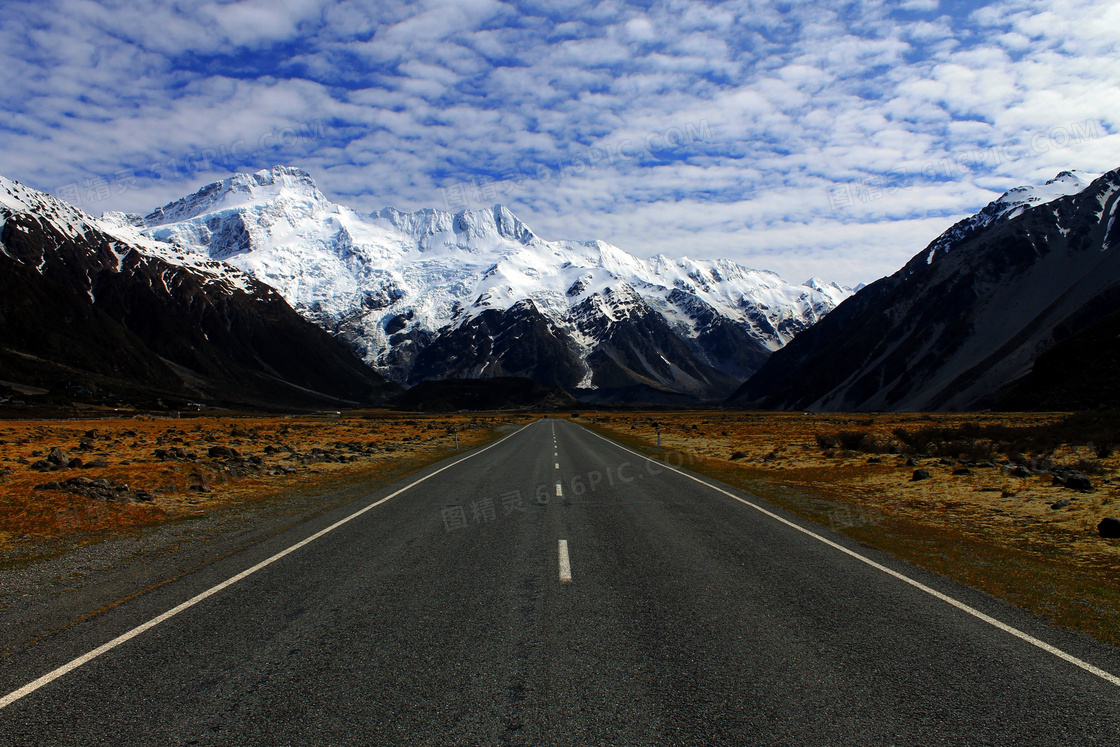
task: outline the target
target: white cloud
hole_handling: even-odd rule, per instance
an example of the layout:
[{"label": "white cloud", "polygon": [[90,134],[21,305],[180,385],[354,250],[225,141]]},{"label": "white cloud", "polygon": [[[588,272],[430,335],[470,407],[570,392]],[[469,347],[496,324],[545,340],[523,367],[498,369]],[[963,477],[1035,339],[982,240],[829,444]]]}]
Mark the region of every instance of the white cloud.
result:
[{"label": "white cloud", "polygon": [[[644,4],[498,0],[212,2],[184,12],[179,4],[154,0],[15,0],[0,19],[0,65],[6,72],[6,116],[0,124],[0,172],[46,190],[133,169],[140,188],[114,189],[112,196],[86,208],[145,210],[236,170],[292,162],[311,170],[326,192],[361,208],[442,206],[441,187],[521,172],[520,183],[498,196],[549,238],[604,238],[637,253],[728,257],[797,277],[813,275],[854,283],[890,273],[953,222],[1014,185],[1044,179],[1067,167],[1101,172],[1120,166],[1120,123],[1108,103],[1120,99],[1120,5],[1086,0],[1009,0],[963,15],[929,0],[887,4],[733,2]],[[831,204],[829,189],[865,190],[842,208]]]}]

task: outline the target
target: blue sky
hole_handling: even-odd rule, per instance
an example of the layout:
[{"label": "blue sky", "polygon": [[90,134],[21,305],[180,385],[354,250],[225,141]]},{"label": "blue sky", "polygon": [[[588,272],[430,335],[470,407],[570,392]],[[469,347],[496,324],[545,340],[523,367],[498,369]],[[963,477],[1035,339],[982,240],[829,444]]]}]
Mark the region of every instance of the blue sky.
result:
[{"label": "blue sky", "polygon": [[290,0],[211,2],[8,0],[0,22],[4,115],[0,120],[0,173],[74,201],[95,215],[105,210],[145,211],[233,172],[286,163],[306,168],[331,199],[360,209],[477,208],[502,201],[546,239],[604,239],[638,255],[726,257],[800,281],[811,275],[851,284],[889,274],[956,220],[976,211],[1009,187],[1045,181],[1067,167],[1099,172],[1120,167],[1120,5],[1111,0],[1004,0],[997,3],[915,0],[896,2],[603,2],[463,0],[408,3]]}]

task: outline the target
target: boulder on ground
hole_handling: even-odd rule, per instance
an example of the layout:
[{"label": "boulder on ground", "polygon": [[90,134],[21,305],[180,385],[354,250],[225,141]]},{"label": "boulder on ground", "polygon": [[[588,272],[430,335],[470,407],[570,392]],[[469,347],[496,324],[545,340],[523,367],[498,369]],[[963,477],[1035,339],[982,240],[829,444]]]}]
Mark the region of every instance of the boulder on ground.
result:
[{"label": "boulder on ground", "polygon": [[1083,492],[1090,491],[1094,488],[1091,481],[1086,475],[1079,473],[1073,473],[1066,477],[1064,483],[1065,487]]},{"label": "boulder on ground", "polygon": [[918,481],[923,480],[930,479],[931,476],[928,470],[924,469],[919,469],[914,471],[911,481]]},{"label": "boulder on ground", "polygon": [[1106,517],[1099,523],[1097,528],[1099,535],[1103,538],[1111,538],[1113,539],[1120,538],[1120,519],[1113,517]]}]

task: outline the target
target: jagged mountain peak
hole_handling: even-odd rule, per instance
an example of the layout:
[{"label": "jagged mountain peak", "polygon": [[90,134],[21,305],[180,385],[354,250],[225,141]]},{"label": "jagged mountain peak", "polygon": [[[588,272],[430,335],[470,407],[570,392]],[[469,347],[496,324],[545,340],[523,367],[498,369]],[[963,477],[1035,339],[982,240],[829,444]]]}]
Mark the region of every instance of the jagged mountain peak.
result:
[{"label": "jagged mountain peak", "polygon": [[[368,214],[326,201],[300,170],[276,170],[233,176],[157,212],[144,233],[187,251],[230,262],[278,291],[305,316],[350,342],[378,370],[399,382],[437,375],[488,375],[554,368],[563,372],[561,386],[595,387],[597,381],[671,381],[710,395],[759,365],[761,360],[834,307],[849,292],[822,284],[819,288],[788,284],[774,273],[749,269],[730,261],[638,257],[604,241],[546,241],[504,205],[454,213],[430,208],[406,212],[390,207]],[[491,334],[509,342],[523,334],[529,349],[509,347],[505,363],[487,363],[486,356],[495,354]],[[667,364],[648,344],[655,337],[673,364]],[[537,366],[545,350],[554,360]],[[454,353],[457,363],[440,358]]]},{"label": "jagged mountain peak", "polygon": [[[1112,248],[1120,243],[1115,216],[1120,210],[1120,168],[1092,180],[1082,172],[1063,172],[1042,187],[1012,190],[970,220],[958,223],[930,246],[939,250],[931,262],[928,248],[913,257],[901,270],[870,285],[769,359],[742,387],[734,398],[763,406],[815,410],[936,410],[977,409],[992,406],[1058,342],[1091,326],[1120,305],[1120,255]],[[1080,379],[1085,403],[1107,401],[1107,367],[1097,366],[1092,377]],[[1044,368],[1077,377],[1094,352],[1074,345],[1079,362],[1051,358]],[[1032,403],[1019,398],[1015,406],[1042,409],[1048,386],[1060,391],[1062,382],[1040,376],[1026,390],[1042,398]]]},{"label": "jagged mountain peak", "polygon": [[207,398],[256,403],[370,401],[384,382],[344,345],[296,313],[275,290],[236,268],[199,253],[162,243],[139,232],[135,216],[115,212],[99,219],[49,195],[0,176],[0,320],[0,347],[15,355],[0,360],[0,375],[9,380],[21,380],[65,393],[74,379],[90,383],[88,393],[113,403],[125,391],[144,397]]},{"label": "jagged mountain peak", "polygon": [[38,219],[47,221],[64,234],[71,237],[82,235],[88,231],[93,219],[82,211],[65,201],[25,185],[15,180],[0,176],[0,228],[4,227],[4,214],[24,213],[33,215]]},{"label": "jagged mountain peak", "polygon": [[1014,218],[1028,210],[1083,191],[1102,175],[1073,169],[1062,171],[1042,185],[1026,185],[1012,188],[983,208],[980,212],[957,223],[931,243],[923,254],[925,263],[930,264],[940,255],[945,254],[955,245],[970,238],[977,231],[998,222]]},{"label": "jagged mountain peak", "polygon": [[540,240],[530,228],[505,206],[497,204],[489,208],[477,210],[466,210],[454,213],[427,208],[411,212],[403,212],[391,207],[387,207],[371,215],[374,219],[427,245],[455,246],[466,249],[475,248],[503,240],[526,244],[531,244]]},{"label": "jagged mountain peak", "polygon": [[279,165],[252,173],[242,172],[204,186],[193,194],[158,208],[144,217],[145,224],[150,227],[188,220],[197,216],[226,209],[234,209],[281,200],[310,202],[320,206],[329,204],[309,173],[297,167]]}]

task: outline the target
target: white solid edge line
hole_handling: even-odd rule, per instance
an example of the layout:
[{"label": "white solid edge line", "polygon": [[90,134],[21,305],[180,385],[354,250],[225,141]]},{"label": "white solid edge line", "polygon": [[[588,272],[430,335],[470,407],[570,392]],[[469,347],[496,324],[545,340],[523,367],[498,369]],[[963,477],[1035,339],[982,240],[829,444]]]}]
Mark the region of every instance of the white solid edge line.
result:
[{"label": "white solid edge line", "polygon": [[522,431],[528,424],[493,443],[469,454],[415,481],[385,497],[351,514],[314,534],[195,596],[152,619],[136,627],[83,655],[59,667],[1,698],[0,705],[2,709],[107,652],[140,635],[150,629],[297,550],[432,477],[496,446]]},{"label": "white solid edge line", "polygon": [[652,462],[725,495],[825,544],[951,605],[987,623],[1107,681],[1120,687],[1120,678],[1009,625],[905,575],[893,570],[755,504],[672,466],[643,455],[588,429],[584,428],[589,433],[647,461]]},{"label": "white solid edge line", "polygon": [[560,583],[569,583],[572,581],[570,561],[569,557],[567,540],[560,538],[558,548],[559,570],[559,579]]}]

